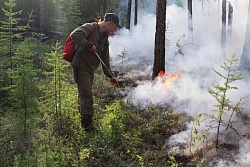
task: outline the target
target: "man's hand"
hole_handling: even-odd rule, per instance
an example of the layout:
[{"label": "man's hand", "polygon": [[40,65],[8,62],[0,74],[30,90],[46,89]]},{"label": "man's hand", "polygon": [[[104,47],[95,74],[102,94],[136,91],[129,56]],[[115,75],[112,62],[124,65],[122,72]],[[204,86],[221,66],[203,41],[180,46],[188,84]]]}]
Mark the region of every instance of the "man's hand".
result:
[{"label": "man's hand", "polygon": [[91,45],[93,46],[88,50],[91,52],[95,53],[97,50],[95,45]]},{"label": "man's hand", "polygon": [[109,82],[117,84],[118,83],[118,79],[114,77],[112,77],[108,79]]}]

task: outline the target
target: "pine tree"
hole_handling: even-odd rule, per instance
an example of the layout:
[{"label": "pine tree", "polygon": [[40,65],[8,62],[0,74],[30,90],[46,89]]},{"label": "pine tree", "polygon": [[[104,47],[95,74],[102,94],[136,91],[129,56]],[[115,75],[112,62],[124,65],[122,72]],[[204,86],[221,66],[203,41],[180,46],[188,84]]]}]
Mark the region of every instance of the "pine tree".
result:
[{"label": "pine tree", "polygon": [[[224,80],[225,80],[224,84],[222,85],[216,84],[218,85],[213,85],[213,89],[209,88],[208,87],[208,92],[216,99],[217,103],[215,106],[217,109],[212,111],[219,113],[217,117],[215,117],[218,122],[217,132],[216,137],[216,148],[218,148],[219,140],[220,129],[223,122],[222,117],[226,112],[231,111],[235,108],[232,104],[232,102],[227,96],[227,92],[230,90],[237,89],[239,88],[235,86],[231,86],[234,81],[242,80],[243,78],[244,77],[240,74],[237,74],[238,69],[236,69],[234,68],[234,64],[238,62],[238,59],[236,59],[236,54],[233,54],[231,58],[232,59],[229,59],[225,58],[225,61],[221,67],[225,70],[225,74],[222,73],[214,69],[213,70],[214,72]],[[213,115],[212,118],[214,118]]]},{"label": "pine tree", "polygon": [[131,12],[132,4],[132,0],[128,0],[128,5],[127,14],[127,18],[126,27],[129,31],[130,30],[130,26],[131,22],[130,24],[131,16]]},{"label": "pine tree", "polygon": [[37,95],[39,92],[39,88],[36,75],[37,73],[33,66],[33,62],[31,58],[32,54],[31,50],[28,46],[28,40],[26,40],[19,45],[18,45],[15,51],[15,56],[12,57],[12,61],[15,66],[9,71],[12,75],[13,84],[5,88],[9,91],[9,96],[8,100],[11,101],[11,105],[8,109],[9,113],[12,113],[14,121],[10,126],[14,135],[13,145],[15,146],[14,148],[16,155],[25,153],[31,151],[31,143],[32,133],[34,129],[36,124],[35,117],[38,112],[38,99]]},{"label": "pine tree", "polygon": [[189,10],[188,17],[188,41],[191,43],[193,43],[194,39],[193,41],[193,2],[192,0],[188,0],[188,12]]},{"label": "pine tree", "polygon": [[135,0],[135,12],[134,23],[135,27],[137,25],[138,17],[138,0]]},{"label": "pine tree", "polygon": [[45,33],[44,34],[46,33],[46,28],[47,30],[46,26],[45,19],[45,14],[46,10],[45,5],[45,0],[40,0],[40,25],[41,33]]},{"label": "pine tree", "polygon": [[155,40],[154,59],[153,71],[152,78],[153,80],[158,74],[158,73],[162,71],[165,72],[165,40],[166,22],[166,8],[167,0],[157,0],[156,13],[156,25]]},{"label": "pine tree", "polygon": [[[21,19],[17,16],[23,12],[21,11],[15,11],[16,4],[15,0],[8,0],[10,1],[4,3],[5,7],[6,8],[2,8],[3,14],[4,12],[3,20],[0,20],[0,37],[1,35],[0,42],[0,48],[1,46],[0,55],[0,78],[0,87],[1,95],[5,95],[2,97],[0,97],[2,103],[6,101],[7,100],[1,99],[5,97],[9,94],[1,89],[3,88],[12,84],[13,84],[12,79],[12,73],[7,73],[7,70],[12,70],[14,65],[13,66],[12,58],[14,55],[14,51],[17,42],[14,42],[21,38],[24,32],[29,26],[29,21],[28,22],[26,26],[19,26],[18,24],[20,20]],[[30,20],[31,15],[29,15],[29,19]]]},{"label": "pine tree", "polygon": [[70,0],[72,1],[64,0],[61,0],[57,1],[59,7],[56,12],[57,13],[56,23],[56,29],[64,33],[68,34],[81,24],[83,23],[83,19],[80,18],[80,11],[79,6],[80,4],[78,0]]},{"label": "pine tree", "polygon": [[222,0],[222,18],[221,16],[222,20],[221,35],[221,54],[224,58],[226,55],[226,42],[227,44],[226,39],[226,0]]},{"label": "pine tree", "polygon": [[246,26],[245,39],[243,47],[242,55],[241,55],[239,67],[244,71],[246,71],[249,75],[250,73],[250,46],[249,48],[250,44],[250,0],[249,0],[248,9],[248,17]]},{"label": "pine tree", "polygon": [[50,82],[47,86],[46,90],[46,94],[44,98],[45,100],[44,102],[46,110],[53,111],[54,114],[55,112],[55,116],[57,127],[59,131],[62,127],[63,122],[62,119],[62,101],[67,101],[63,98],[67,97],[62,95],[65,93],[67,85],[66,86],[67,76],[65,70],[66,72],[66,67],[68,67],[68,66],[65,61],[61,58],[61,47],[62,47],[59,42],[57,42],[50,53],[47,54],[49,57],[47,64],[53,69],[45,74],[51,78]]},{"label": "pine tree", "polygon": [[[0,21],[1,27],[0,25],[0,30],[1,40],[0,38],[1,47],[3,47],[2,54],[8,56],[9,60],[11,60],[12,57],[14,53],[13,54],[14,46],[14,40],[16,39],[20,39],[22,36],[24,32],[28,27],[29,26],[19,26],[18,24],[20,20],[21,19],[16,16],[22,13],[21,9],[20,11],[14,11],[16,4],[15,0],[9,0],[9,1],[4,3],[6,8],[7,9],[2,8],[2,9],[4,13],[5,17],[3,21]],[[11,61],[8,61],[7,60],[5,56],[5,60],[3,57],[3,61],[6,67],[6,64],[10,70],[11,68],[12,70],[13,65]],[[9,82],[12,84],[12,81]]]}]

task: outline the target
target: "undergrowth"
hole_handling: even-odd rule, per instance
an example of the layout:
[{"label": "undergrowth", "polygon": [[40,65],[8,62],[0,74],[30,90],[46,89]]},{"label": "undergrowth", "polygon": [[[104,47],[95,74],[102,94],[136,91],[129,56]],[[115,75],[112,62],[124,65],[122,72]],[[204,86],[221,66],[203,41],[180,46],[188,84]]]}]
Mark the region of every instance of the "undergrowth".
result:
[{"label": "undergrowth", "polygon": [[[57,166],[96,167],[112,167],[116,166],[123,167],[160,167],[168,165],[169,159],[167,158],[168,150],[165,146],[165,140],[172,135],[180,131],[185,129],[185,125],[182,121],[180,115],[175,113],[171,110],[163,111],[155,106],[150,104],[147,108],[143,109],[128,103],[124,102],[122,95],[120,94],[121,88],[106,81],[106,78],[97,71],[94,82],[94,107],[95,111],[94,122],[94,126],[98,128],[98,132],[89,134],[84,131],[81,127],[79,113],[77,107],[77,94],[73,93],[76,85],[67,86],[70,91],[64,91],[61,95],[68,98],[63,104],[60,114],[60,120],[53,110],[48,110],[48,107],[40,107],[40,113],[36,115],[37,125],[33,133],[29,150],[18,155],[14,148],[8,153],[8,157],[4,161],[5,166],[20,166],[52,167]],[[4,119],[3,124],[8,123]],[[11,147],[18,147],[16,144]],[[8,143],[7,139],[3,143]]]}]

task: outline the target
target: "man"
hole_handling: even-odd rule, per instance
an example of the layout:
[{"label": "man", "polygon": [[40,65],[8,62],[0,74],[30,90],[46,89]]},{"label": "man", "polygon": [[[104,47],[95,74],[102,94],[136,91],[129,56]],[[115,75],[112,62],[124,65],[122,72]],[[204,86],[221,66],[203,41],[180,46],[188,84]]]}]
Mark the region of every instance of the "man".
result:
[{"label": "man", "polygon": [[110,62],[108,35],[113,33],[117,31],[117,29],[121,27],[119,24],[119,19],[117,15],[113,13],[108,13],[104,15],[104,20],[100,23],[87,23],[75,29],[71,34],[72,39],[76,44],[76,53],[72,62],[72,64],[76,78],[75,78],[78,88],[78,102],[80,107],[81,121],[82,126],[86,132],[92,132],[94,129],[92,125],[92,121],[94,113],[93,106],[93,100],[92,87],[95,69],[99,66],[100,62],[101,62],[97,55],[99,55],[102,61],[102,67],[104,74],[108,77],[111,82],[116,83],[118,82],[117,79],[112,76],[110,68]]}]

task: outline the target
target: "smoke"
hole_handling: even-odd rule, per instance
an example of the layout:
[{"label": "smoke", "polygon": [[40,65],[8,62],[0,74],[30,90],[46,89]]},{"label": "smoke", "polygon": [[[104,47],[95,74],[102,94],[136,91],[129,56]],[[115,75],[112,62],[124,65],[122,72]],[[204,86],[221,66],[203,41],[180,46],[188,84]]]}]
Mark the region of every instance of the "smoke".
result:
[{"label": "smoke", "polygon": [[134,27],[135,28],[131,31],[130,31],[124,28],[120,30],[118,35],[114,36],[110,41],[110,47],[111,47],[110,51],[111,56],[116,56],[119,54],[121,54],[124,49],[127,51],[127,57],[132,57],[133,59],[137,59],[141,57],[149,57],[147,58],[153,59],[154,40],[155,24],[155,15],[153,14],[147,14],[142,16],[141,16],[139,21],[138,22],[138,26]]},{"label": "smoke", "polygon": [[245,166],[245,167],[249,166],[250,162],[250,140],[246,140],[248,141],[241,141],[240,144],[240,150],[239,159],[237,160],[241,166]]},{"label": "smoke", "polygon": [[236,167],[234,166],[243,167],[249,167],[250,161],[250,140],[243,140],[241,141],[240,142],[240,148],[238,156],[237,154],[236,157],[237,159],[233,162],[229,164],[227,161],[222,161],[224,160],[219,161],[219,162],[216,167]]},{"label": "smoke", "polygon": [[[163,89],[163,84],[159,82],[148,80],[138,85],[135,89],[128,90],[126,99],[128,99],[136,105],[145,108],[148,104],[152,103],[157,105],[166,104],[172,107],[176,111],[181,113],[183,112],[193,117],[199,113],[211,113],[211,110],[215,109],[216,100],[206,91],[209,86],[211,89],[213,84],[222,84],[226,81],[213,72],[212,68],[224,74],[224,70],[221,67],[225,59],[220,55],[221,23],[221,4],[215,1],[207,1],[202,5],[201,1],[193,1],[193,15],[194,43],[188,43],[188,14],[187,9],[174,5],[167,6],[166,59],[166,71],[173,74],[177,72],[181,72],[181,77],[172,82],[166,89]],[[145,0],[143,4],[139,4],[138,19],[138,25],[129,30],[122,28],[117,35],[110,39],[110,52],[113,66],[119,67],[121,62],[117,60],[117,55],[121,55],[124,50],[126,51],[125,64],[122,70],[127,67],[132,68],[127,77],[132,77],[138,74],[144,74],[145,78],[151,78],[154,56],[154,41],[156,17],[155,14],[156,1],[149,0]],[[247,19],[247,0],[231,1],[234,9],[232,36],[227,38],[227,54],[226,58],[230,59],[232,54],[236,53],[237,58],[241,57],[245,36],[245,31]],[[230,90],[227,95],[230,100],[236,103],[242,98],[250,95],[249,84],[249,80],[246,75],[246,78],[240,81],[234,82],[232,86],[238,87],[238,90]],[[250,141],[243,138],[239,140],[239,153],[236,161],[238,166],[249,166],[250,162]],[[189,124],[189,131],[182,132],[171,137],[167,142],[176,145],[187,142],[187,135],[193,125]],[[246,124],[240,123],[237,128],[241,129],[240,133],[245,133],[250,126],[250,123]],[[243,106],[244,111],[249,111],[250,107],[249,103],[245,102]],[[209,122],[204,121],[199,130],[204,130]],[[227,162],[220,161],[219,166],[226,166]],[[228,120],[231,113],[226,115],[223,119]],[[207,138],[214,137],[213,131]],[[240,127],[246,125],[246,129]],[[222,131],[226,130],[222,128]]]},{"label": "smoke", "polygon": [[[198,96],[201,101],[205,95],[206,100],[211,99],[208,98],[207,87],[220,82],[219,77],[215,75],[211,68],[213,68],[221,72],[223,72],[221,65],[223,65],[224,59],[220,54],[220,34],[221,28],[220,17],[220,7],[218,7],[218,2],[211,1],[202,5],[201,1],[194,1],[193,11],[194,43],[187,43],[187,29],[188,25],[187,18],[187,9],[172,5],[167,7],[167,16],[168,30],[166,34],[167,41],[166,52],[166,70],[173,73],[179,71],[182,73],[182,77],[178,79],[169,87],[167,91],[159,91],[162,95],[156,98],[157,99],[151,98],[158,95],[154,89],[154,83],[149,81],[149,82],[139,86],[131,92],[131,98],[135,100],[143,101],[141,94],[148,94],[150,98],[145,98],[146,103],[151,99],[151,100],[157,103],[165,102],[170,94],[171,91],[178,95],[179,100],[189,99],[196,102]],[[145,9],[139,9],[138,19],[138,26],[136,26],[130,31],[124,28],[119,31],[117,35],[110,40],[110,53],[114,64],[118,63],[116,57],[126,50],[126,63],[130,65],[133,64],[136,68],[145,67],[150,70],[152,70],[154,55],[154,39],[156,18],[151,6],[155,7],[155,1],[144,0],[144,3],[139,5]],[[227,58],[231,58],[231,55],[235,53],[240,58],[243,46],[247,11],[246,2],[232,2],[235,8],[233,28],[233,36],[227,41],[235,41],[232,43],[228,42],[227,51]],[[236,91],[241,93],[245,91],[245,94],[249,93],[245,82],[239,82],[238,84],[243,91]],[[151,64],[151,69],[147,67]],[[143,71],[148,75],[148,71]],[[151,9],[145,8],[149,6]]]}]

